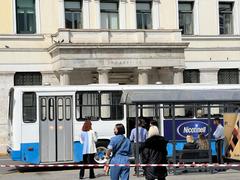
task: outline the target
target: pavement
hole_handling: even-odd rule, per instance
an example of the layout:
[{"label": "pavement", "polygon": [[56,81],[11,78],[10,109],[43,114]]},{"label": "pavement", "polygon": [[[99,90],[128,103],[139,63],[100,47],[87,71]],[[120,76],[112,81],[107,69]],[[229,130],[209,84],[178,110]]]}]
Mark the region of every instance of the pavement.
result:
[{"label": "pavement", "polygon": [[[79,171],[78,169],[68,168],[34,168],[26,169],[6,168],[0,168],[0,180],[50,180],[48,179],[55,180],[77,180],[79,177]],[[171,174],[165,179],[170,180],[225,180],[223,179],[231,180],[238,180],[240,177],[240,170],[235,169],[230,169],[228,170],[223,172],[212,174],[211,174],[207,172],[200,172],[182,173],[179,175],[175,175]],[[98,168],[100,169],[95,169],[96,179],[102,180],[106,180],[110,179],[109,176],[105,176],[103,170],[104,169]],[[7,157],[0,157],[0,163],[1,165],[8,164],[19,164],[18,162],[14,162],[12,161]],[[131,169],[131,173],[130,180],[143,180],[146,178],[142,177],[136,177],[132,176],[133,172],[133,169]],[[88,170],[86,170],[86,178],[87,180]]]}]

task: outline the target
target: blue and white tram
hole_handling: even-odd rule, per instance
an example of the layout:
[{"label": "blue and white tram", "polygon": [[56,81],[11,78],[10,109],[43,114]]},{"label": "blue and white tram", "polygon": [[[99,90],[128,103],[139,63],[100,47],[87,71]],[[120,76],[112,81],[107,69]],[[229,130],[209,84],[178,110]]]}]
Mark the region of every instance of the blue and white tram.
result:
[{"label": "blue and white tram", "polygon": [[[79,139],[84,118],[91,117],[93,124],[93,129],[98,133],[98,140],[97,145],[100,149],[107,146],[109,140],[113,135],[113,131],[115,123],[123,123],[127,128],[127,134],[129,135],[130,130],[134,128],[135,118],[134,112],[137,112],[131,105],[127,106],[120,103],[123,90],[133,90],[141,89],[146,90],[157,89],[206,89],[229,88],[229,86],[185,85],[147,85],[143,86],[133,85],[122,85],[110,84],[108,85],[93,85],[71,86],[32,86],[14,87],[10,89],[9,96],[9,140],[8,151],[12,160],[25,162],[34,164],[47,163],[79,163],[82,159],[82,145]],[[187,134],[192,134],[196,137],[197,133],[201,131],[208,135],[207,119],[204,112],[204,108],[198,105],[193,105],[193,110],[189,114],[189,108],[179,106],[179,110],[176,110],[177,113],[176,118],[177,150],[182,148]],[[171,142],[172,138],[171,116],[170,107],[166,107],[161,109],[161,116],[159,116],[160,133]],[[147,121],[154,118],[154,114],[149,105],[139,114]],[[104,161],[101,151],[95,160],[100,163]],[[172,146],[170,142],[168,148],[169,156],[172,156]],[[219,107],[213,109],[214,114],[219,114]],[[212,148],[213,156],[215,153],[215,145],[212,141]],[[211,125],[213,131],[215,127]],[[234,87],[240,89],[238,86]]]},{"label": "blue and white tram", "polygon": [[114,125],[117,123],[122,123],[126,124],[126,110],[124,110],[124,105],[120,105],[120,100],[122,91],[120,86],[110,85],[112,86],[98,86],[90,85],[88,86],[75,86],[57,87],[49,86],[27,87],[15,87],[10,90],[9,97],[9,142],[8,151],[12,159],[13,160],[26,162],[36,164],[43,163],[80,162],[82,159],[82,146],[79,141],[82,124],[85,117],[91,117],[93,124],[93,129],[97,132],[99,141],[97,145],[106,145],[113,134]]}]

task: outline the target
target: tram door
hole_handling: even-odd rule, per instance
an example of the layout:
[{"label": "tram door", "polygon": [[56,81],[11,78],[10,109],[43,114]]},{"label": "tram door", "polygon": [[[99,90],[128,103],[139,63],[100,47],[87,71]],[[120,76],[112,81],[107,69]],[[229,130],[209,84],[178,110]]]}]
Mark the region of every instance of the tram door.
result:
[{"label": "tram door", "polygon": [[39,114],[40,118],[40,152],[41,162],[54,162],[73,161],[73,131],[72,108],[72,96],[59,96],[55,97],[45,96],[39,98],[40,108]]}]

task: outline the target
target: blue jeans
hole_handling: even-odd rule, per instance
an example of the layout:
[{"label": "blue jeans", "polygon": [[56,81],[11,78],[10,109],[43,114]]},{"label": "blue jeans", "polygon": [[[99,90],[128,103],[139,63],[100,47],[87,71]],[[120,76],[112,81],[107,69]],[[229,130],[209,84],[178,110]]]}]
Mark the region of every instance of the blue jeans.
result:
[{"label": "blue jeans", "polygon": [[[121,167],[113,166],[115,167],[110,167],[110,176],[111,180],[119,180],[119,177],[122,180],[129,180],[130,167]],[[129,160],[128,156],[122,156],[117,154],[115,157],[113,157],[110,163],[111,164],[129,164]]]},{"label": "blue jeans", "polygon": [[122,180],[129,180],[130,167],[111,167],[110,170],[110,176],[111,180],[119,180],[119,178]]}]

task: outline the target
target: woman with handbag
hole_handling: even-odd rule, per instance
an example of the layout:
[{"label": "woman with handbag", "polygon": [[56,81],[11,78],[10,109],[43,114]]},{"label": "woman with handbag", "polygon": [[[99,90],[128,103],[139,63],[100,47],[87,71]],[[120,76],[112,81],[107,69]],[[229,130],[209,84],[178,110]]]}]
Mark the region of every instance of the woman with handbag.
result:
[{"label": "woman with handbag", "polygon": [[[110,164],[130,164],[129,159],[130,154],[131,156],[131,143],[129,139],[128,139],[124,136],[125,132],[125,128],[123,124],[116,124],[114,131],[115,136],[112,138],[111,139],[109,145],[108,144],[107,158],[109,158],[112,152],[111,160],[110,158]],[[119,178],[122,180],[127,180],[129,179],[130,167],[125,166],[121,167],[120,167],[115,166],[110,168],[110,174],[111,180],[119,180]]]},{"label": "woman with handbag", "polygon": [[[97,138],[96,134],[92,129],[92,124],[90,120],[88,118],[84,123],[82,129],[82,131],[80,139],[81,144],[83,144],[83,164],[93,164],[95,163],[94,158],[94,156],[96,152],[96,147],[95,142],[96,144]],[[94,180],[95,176],[93,167],[90,167],[90,172],[89,178]],[[84,178],[84,173],[85,169],[83,166],[80,170],[79,178],[82,179]]]}]

